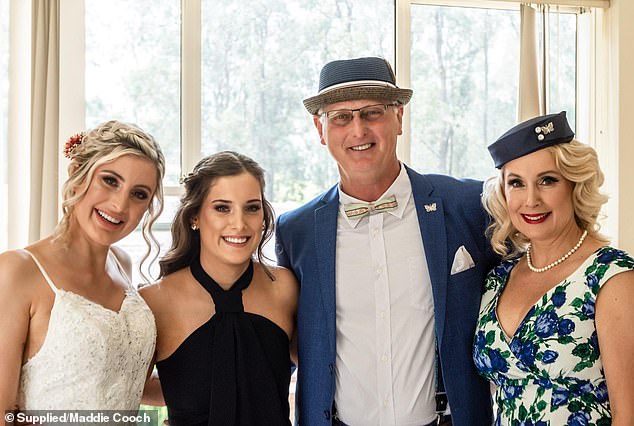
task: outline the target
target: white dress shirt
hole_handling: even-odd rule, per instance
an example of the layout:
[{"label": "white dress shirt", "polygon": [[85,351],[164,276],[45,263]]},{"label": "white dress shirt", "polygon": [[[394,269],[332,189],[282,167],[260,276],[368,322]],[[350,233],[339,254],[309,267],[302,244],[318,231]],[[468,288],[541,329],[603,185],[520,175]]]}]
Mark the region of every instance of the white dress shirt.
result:
[{"label": "white dress shirt", "polygon": [[351,219],[344,214],[343,205],[350,202],[363,202],[346,194],[339,187],[340,205],[337,229],[336,258],[336,340],[337,349],[335,401],[339,419],[348,425],[423,425],[435,420],[435,352],[434,307],[431,286],[410,180],[402,164],[400,174],[383,196],[395,195],[399,206],[392,211]]}]

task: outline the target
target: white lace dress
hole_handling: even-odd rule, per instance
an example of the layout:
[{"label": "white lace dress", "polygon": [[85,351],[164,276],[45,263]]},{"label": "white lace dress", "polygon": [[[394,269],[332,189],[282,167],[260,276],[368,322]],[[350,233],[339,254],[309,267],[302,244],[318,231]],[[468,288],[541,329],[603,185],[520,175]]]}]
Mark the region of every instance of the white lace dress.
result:
[{"label": "white lace dress", "polygon": [[136,290],[129,286],[119,312],[113,311],[76,294],[56,287],[37,259],[29,252],[55,295],[47,332],[43,345],[34,357],[28,360],[21,369],[18,397],[18,403],[21,410],[137,410],[139,405],[150,362],[155,349],[156,331],[154,318],[149,308]]}]

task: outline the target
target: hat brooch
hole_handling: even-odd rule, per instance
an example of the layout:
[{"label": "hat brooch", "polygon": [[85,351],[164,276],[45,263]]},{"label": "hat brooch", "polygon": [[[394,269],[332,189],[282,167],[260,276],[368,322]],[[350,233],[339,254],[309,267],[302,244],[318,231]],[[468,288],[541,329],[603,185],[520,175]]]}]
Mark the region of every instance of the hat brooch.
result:
[{"label": "hat brooch", "polygon": [[554,127],[553,122],[549,122],[547,125],[543,126],[537,126],[535,129],[535,133],[539,134],[538,135],[537,137],[540,141],[544,140],[545,135],[546,135],[554,131]]}]

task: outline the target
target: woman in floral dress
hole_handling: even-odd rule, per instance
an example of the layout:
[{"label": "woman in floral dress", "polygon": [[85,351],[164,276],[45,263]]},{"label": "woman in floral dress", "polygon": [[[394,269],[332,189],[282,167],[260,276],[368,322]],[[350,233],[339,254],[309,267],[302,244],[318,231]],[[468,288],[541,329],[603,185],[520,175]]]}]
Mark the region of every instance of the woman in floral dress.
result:
[{"label": "woman in floral dress", "polygon": [[607,198],[598,191],[604,180],[595,151],[590,147],[574,140],[564,112],[535,118],[515,126],[488,148],[500,173],[487,181],[482,201],[493,219],[489,230],[493,249],[507,259],[487,276],[473,349],[474,360],[480,373],[495,384],[496,425],[634,425],[634,259],[624,252],[610,246],[598,232],[597,217]]}]

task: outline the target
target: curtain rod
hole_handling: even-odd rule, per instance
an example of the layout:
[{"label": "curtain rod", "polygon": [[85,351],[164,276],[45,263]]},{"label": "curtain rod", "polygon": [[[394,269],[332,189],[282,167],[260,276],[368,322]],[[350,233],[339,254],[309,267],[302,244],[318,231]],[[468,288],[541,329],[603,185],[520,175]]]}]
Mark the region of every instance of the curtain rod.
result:
[{"label": "curtain rod", "polygon": [[544,4],[558,6],[583,8],[585,7],[606,8],[610,8],[610,0],[477,0],[412,0],[411,4],[430,5],[438,5],[467,7],[514,8],[520,4]]},{"label": "curtain rod", "polygon": [[497,1],[509,2],[518,3],[529,3],[552,5],[558,6],[581,7],[588,7],[609,8],[610,4],[610,0],[529,0],[494,0]]}]

